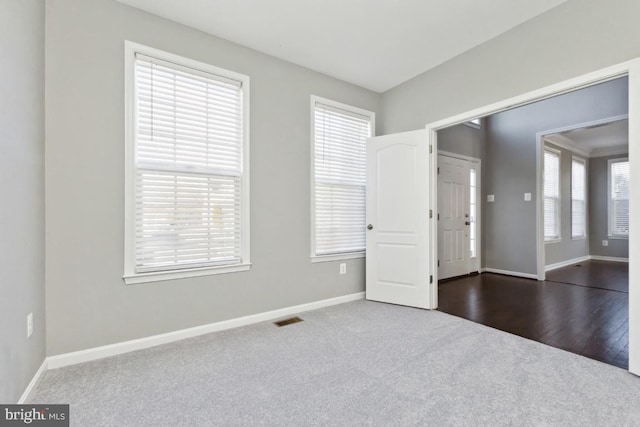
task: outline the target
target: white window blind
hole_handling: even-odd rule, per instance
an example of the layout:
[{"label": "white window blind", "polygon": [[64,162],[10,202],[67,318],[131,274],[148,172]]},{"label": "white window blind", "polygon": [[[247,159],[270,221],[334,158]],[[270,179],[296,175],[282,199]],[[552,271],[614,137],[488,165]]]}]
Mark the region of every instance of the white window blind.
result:
[{"label": "white window blind", "polygon": [[556,240],[560,238],[560,226],[559,222],[560,214],[560,175],[559,171],[560,161],[560,153],[555,150],[545,148],[544,153],[544,186],[543,190],[544,198],[544,236],[545,240]]},{"label": "white window blind", "polygon": [[577,238],[586,237],[586,170],[585,161],[574,157],[572,161],[571,203],[572,231],[572,237]]},{"label": "white window blind", "polygon": [[243,186],[243,95],[242,82],[136,53],[135,61],[135,272],[139,273],[241,263],[242,250],[241,205]]},{"label": "white window blind", "polygon": [[609,236],[627,237],[629,234],[629,161],[625,159],[623,160],[610,161],[610,194],[609,217],[610,227]]},{"label": "white window blind", "polygon": [[329,255],[364,251],[365,246],[366,139],[372,136],[372,117],[350,110],[348,106],[338,107],[315,101],[314,106],[314,170],[314,249],[314,255]]}]

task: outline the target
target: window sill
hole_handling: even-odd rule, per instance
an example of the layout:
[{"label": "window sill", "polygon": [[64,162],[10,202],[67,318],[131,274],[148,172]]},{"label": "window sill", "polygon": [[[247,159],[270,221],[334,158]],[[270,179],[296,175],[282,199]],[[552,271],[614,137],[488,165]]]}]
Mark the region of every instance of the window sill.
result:
[{"label": "window sill", "polygon": [[562,239],[551,239],[549,240],[545,240],[544,243],[547,244],[558,243],[562,241]]},{"label": "window sill", "polygon": [[609,235],[608,238],[610,240],[628,240],[629,238],[628,236],[616,235]]},{"label": "window sill", "polygon": [[357,252],[355,253],[334,254],[330,255],[315,255],[311,256],[311,263],[326,262],[344,260],[350,259],[363,258],[366,256],[366,252]]},{"label": "window sill", "polygon": [[587,236],[576,236],[571,238],[573,239],[571,240],[586,240],[587,238]]},{"label": "window sill", "polygon": [[251,269],[251,263],[245,264],[238,264],[222,266],[185,269],[178,270],[154,272],[133,274],[122,276],[126,285],[162,281],[212,275],[236,272],[247,271]]}]

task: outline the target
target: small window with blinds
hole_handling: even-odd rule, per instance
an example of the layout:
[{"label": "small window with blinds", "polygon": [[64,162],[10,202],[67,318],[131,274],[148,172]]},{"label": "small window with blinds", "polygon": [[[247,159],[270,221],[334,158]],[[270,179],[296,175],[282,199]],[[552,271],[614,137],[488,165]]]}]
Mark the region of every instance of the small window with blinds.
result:
[{"label": "small window with blinds", "polygon": [[586,167],[585,160],[580,158],[575,157],[572,159],[571,178],[571,218],[572,222],[571,226],[573,239],[578,239],[585,238],[587,234],[586,209]]},{"label": "small window with blinds", "polygon": [[129,119],[127,161],[130,168],[126,184],[128,193],[126,235],[127,246],[125,279],[129,282],[150,281],[248,269],[248,231],[247,110],[248,78],[231,72],[131,43],[127,44],[128,64]]},{"label": "small window with blinds", "polygon": [[365,249],[366,142],[367,138],[373,136],[374,122],[374,113],[318,97],[312,96],[312,257],[318,261],[359,256],[363,256]]},{"label": "small window with blinds", "polygon": [[609,160],[609,238],[628,238],[629,234],[629,161],[626,159],[619,159]]},{"label": "small window with blinds", "polygon": [[560,239],[560,151],[545,146],[544,153],[544,180],[543,184],[544,208],[544,240],[548,242],[552,241],[556,241]]}]

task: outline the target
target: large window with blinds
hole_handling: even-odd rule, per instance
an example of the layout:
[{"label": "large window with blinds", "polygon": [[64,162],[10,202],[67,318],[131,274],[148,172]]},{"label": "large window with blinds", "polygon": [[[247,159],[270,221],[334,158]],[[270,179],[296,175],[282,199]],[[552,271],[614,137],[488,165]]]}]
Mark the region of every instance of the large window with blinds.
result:
[{"label": "large window with blinds", "polygon": [[623,159],[615,159],[609,160],[609,207],[608,211],[609,217],[609,232],[608,234],[610,238],[628,238],[629,234],[629,170],[629,160],[625,158]]},{"label": "large window with blinds", "polygon": [[127,173],[125,281],[132,283],[248,269],[249,264],[248,215],[248,77],[132,43],[127,43]]},{"label": "large window with blinds", "polygon": [[312,258],[316,261],[363,256],[365,248],[366,139],[373,136],[374,122],[374,113],[319,97],[311,96],[312,126]]},{"label": "large window with blinds", "polygon": [[544,147],[544,162],[543,166],[544,170],[543,195],[544,199],[544,240],[548,242],[560,240],[560,151],[554,149],[549,147]]},{"label": "large window with blinds", "polygon": [[575,157],[572,159],[571,176],[571,218],[572,222],[571,226],[573,239],[578,239],[585,238],[587,234],[586,191],[586,164],[584,159]]}]

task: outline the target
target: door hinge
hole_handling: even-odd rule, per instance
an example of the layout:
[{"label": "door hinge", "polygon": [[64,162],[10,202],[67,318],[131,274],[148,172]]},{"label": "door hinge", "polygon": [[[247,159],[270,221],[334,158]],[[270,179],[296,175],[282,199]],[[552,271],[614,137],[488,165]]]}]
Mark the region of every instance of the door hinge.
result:
[{"label": "door hinge", "polygon": [[440,260],[437,260],[437,265],[439,268],[440,264]]},{"label": "door hinge", "polygon": [[433,282],[433,275],[430,275],[430,284],[434,283]]},{"label": "door hinge", "polygon": [[440,167],[438,167],[437,170],[437,174],[441,173],[440,172]]},{"label": "door hinge", "polygon": [[433,151],[433,147],[431,144],[429,147],[429,153],[431,154]]},{"label": "door hinge", "polygon": [[431,210],[429,210],[429,218],[432,218],[433,216],[433,211]]},{"label": "door hinge", "polygon": [[437,216],[437,220],[440,220],[440,215],[438,212]]}]

